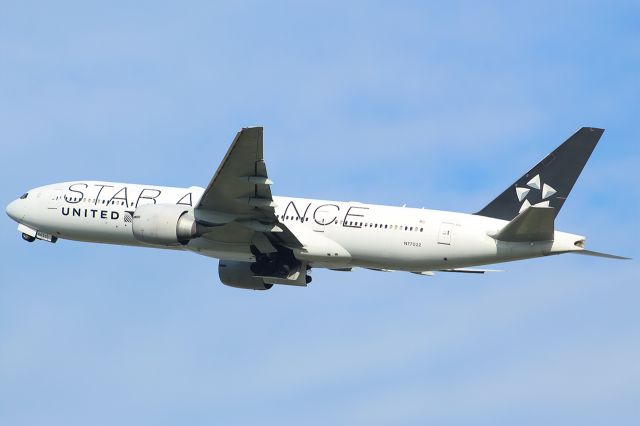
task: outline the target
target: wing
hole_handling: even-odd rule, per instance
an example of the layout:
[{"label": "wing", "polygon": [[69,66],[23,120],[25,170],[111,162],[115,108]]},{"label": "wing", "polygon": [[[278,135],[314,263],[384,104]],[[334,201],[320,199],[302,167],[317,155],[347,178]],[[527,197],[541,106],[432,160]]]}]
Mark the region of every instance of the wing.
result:
[{"label": "wing", "polygon": [[258,127],[244,128],[238,132],[219,167],[194,210],[194,215],[199,223],[210,226],[242,226],[248,230],[269,235],[279,234],[277,239],[298,247],[299,242],[287,228],[279,222],[275,214],[275,206],[270,187],[273,182],[268,177],[266,165],[263,155],[263,127]]},{"label": "wing", "polygon": [[275,204],[273,201],[270,186],[272,182],[268,179],[266,165],[263,156],[263,127],[254,127],[252,128],[245,128],[238,132],[226,155],[205,191],[195,209],[206,210],[230,214],[237,217],[247,217],[271,220],[275,219],[273,208]]}]

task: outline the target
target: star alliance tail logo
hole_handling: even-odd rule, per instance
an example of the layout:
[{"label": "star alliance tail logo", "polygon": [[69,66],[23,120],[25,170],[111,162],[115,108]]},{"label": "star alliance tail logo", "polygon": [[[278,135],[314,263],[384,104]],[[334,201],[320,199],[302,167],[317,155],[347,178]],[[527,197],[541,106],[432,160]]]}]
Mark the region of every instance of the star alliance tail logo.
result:
[{"label": "star alliance tail logo", "polygon": [[538,174],[528,182],[526,187],[515,187],[516,192],[519,202],[523,202],[518,212],[520,213],[532,206],[527,197],[532,190],[539,191],[542,201],[535,204],[533,206],[545,207],[549,207],[549,202],[548,198],[554,195],[557,191],[549,185],[545,183],[541,185],[540,175]]}]

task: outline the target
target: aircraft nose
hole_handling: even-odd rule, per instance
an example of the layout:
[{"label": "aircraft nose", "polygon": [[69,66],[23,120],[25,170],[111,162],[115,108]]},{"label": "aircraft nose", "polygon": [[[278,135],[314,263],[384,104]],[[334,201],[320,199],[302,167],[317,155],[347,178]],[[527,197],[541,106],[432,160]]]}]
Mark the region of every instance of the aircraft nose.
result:
[{"label": "aircraft nose", "polygon": [[17,222],[21,219],[21,210],[22,210],[19,204],[19,200],[16,200],[12,202],[6,207],[6,212],[8,216]]}]

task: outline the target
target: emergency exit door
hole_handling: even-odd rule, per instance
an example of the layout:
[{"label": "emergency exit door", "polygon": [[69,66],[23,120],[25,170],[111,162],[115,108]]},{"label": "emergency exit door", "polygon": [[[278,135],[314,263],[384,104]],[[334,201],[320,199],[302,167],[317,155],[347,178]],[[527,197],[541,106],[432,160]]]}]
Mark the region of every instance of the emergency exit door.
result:
[{"label": "emergency exit door", "polygon": [[440,226],[439,230],[438,239],[438,244],[449,245],[451,244],[453,228],[454,224],[450,223],[445,223],[443,222]]}]

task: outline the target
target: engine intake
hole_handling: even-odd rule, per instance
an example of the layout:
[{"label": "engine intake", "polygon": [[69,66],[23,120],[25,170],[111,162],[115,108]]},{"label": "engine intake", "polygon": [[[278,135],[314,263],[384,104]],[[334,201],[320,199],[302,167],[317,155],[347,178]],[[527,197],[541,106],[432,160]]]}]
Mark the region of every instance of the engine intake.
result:
[{"label": "engine intake", "polygon": [[252,263],[248,262],[230,261],[220,260],[218,268],[219,276],[223,284],[236,288],[258,290],[267,290],[273,287],[273,284],[265,283],[262,278],[255,277],[253,272],[251,270]]},{"label": "engine intake", "polygon": [[154,245],[169,246],[184,245],[197,236],[197,225],[193,213],[193,209],[183,205],[161,204],[147,204],[141,206],[136,209],[133,216],[132,227],[134,237],[141,242]]}]

